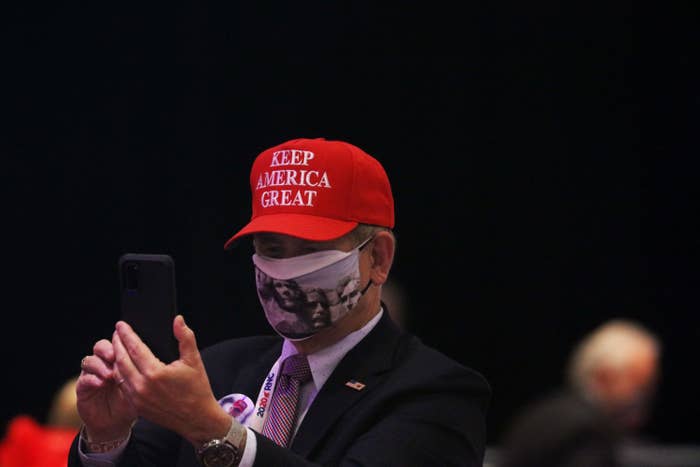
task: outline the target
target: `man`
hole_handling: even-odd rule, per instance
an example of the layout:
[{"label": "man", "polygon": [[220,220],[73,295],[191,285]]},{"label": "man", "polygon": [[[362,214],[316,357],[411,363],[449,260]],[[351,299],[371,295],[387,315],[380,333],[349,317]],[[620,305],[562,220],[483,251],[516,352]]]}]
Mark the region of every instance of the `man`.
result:
[{"label": "man", "polygon": [[314,328],[322,328],[330,326],[332,324],[330,312],[330,305],[326,294],[324,290],[319,288],[315,288],[306,292],[305,296],[306,298],[305,303],[306,317],[311,323]]},{"label": "man", "polygon": [[501,448],[501,467],[589,467],[608,467],[621,465],[619,457],[621,441],[641,428],[647,419],[648,410],[658,381],[660,344],[657,338],[639,323],[629,320],[615,319],[602,324],[580,342],[572,354],[568,368],[568,385],[565,389],[530,404],[515,417],[505,435]]},{"label": "man", "polygon": [[302,338],[307,336],[303,333],[308,320],[302,310],[302,306],[306,301],[305,293],[295,280],[283,280],[270,277],[259,270],[255,275],[258,279],[257,286],[259,299],[265,308],[269,310],[268,317],[273,327],[291,338]]},{"label": "man", "polygon": [[271,279],[273,295],[277,301],[278,305],[283,309],[293,311],[298,309],[298,304],[304,299],[303,292],[294,280],[285,280]]},{"label": "man", "polygon": [[[84,425],[71,450],[70,465],[101,465],[101,459],[127,466],[276,466],[315,465],[481,466],[485,447],[485,416],[490,399],[490,387],[481,375],[426,346],[394,324],[381,300],[381,287],[387,280],[394,257],[394,202],[388,178],[380,163],[361,149],[346,142],[321,139],[295,139],[264,151],[254,161],[250,178],[253,200],[252,219],[224,245],[228,250],[245,237],[252,237],[255,251],[253,262],[263,311],[278,336],[253,337],[229,340],[199,352],[193,332],[178,315],[172,329],[179,344],[180,358],[167,366],[155,358],[126,322],[118,322],[111,340],[97,341],[93,354],[83,358],[77,392],[79,409]],[[329,292],[354,279],[359,293],[327,321],[310,321],[291,335],[278,325],[286,312],[261,293],[270,279],[294,280],[302,290],[322,289]],[[231,406],[241,400],[256,406],[244,421],[233,416]]]}]

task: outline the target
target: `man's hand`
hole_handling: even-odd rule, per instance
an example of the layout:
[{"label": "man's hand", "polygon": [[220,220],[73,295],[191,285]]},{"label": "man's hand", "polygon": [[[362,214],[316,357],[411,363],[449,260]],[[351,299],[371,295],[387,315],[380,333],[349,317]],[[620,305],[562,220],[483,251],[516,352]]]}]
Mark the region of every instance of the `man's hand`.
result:
[{"label": "man's hand", "polygon": [[155,423],[178,433],[197,447],[211,439],[224,436],[231,425],[231,417],[220,407],[211,390],[209,381],[197,345],[194,333],[186,324],[182,316],[178,315],[173,322],[173,332],[179,344],[179,359],[167,365],[154,356],[151,351],[127,323],[122,321],[117,322],[112,342],[115,358],[115,369],[124,380],[118,387],[139,415]]},{"label": "man's hand", "polygon": [[85,426],[90,441],[101,442],[123,439],[128,436],[131,427],[137,416],[135,409],[125,396],[119,383],[121,379],[114,367],[115,359],[114,347],[109,340],[103,339],[94,344],[93,354],[82,359],[81,366],[82,370],[76,384],[77,408],[80,416]]}]

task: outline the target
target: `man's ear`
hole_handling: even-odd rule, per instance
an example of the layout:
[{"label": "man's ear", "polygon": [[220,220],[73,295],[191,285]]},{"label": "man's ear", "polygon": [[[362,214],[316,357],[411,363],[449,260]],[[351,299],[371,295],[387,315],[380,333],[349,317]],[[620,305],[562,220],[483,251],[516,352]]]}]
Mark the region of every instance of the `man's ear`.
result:
[{"label": "man's ear", "polygon": [[393,263],[395,248],[395,240],[392,234],[387,231],[378,231],[375,235],[371,243],[371,265],[370,278],[374,284],[380,285],[386,282],[390,270]]}]

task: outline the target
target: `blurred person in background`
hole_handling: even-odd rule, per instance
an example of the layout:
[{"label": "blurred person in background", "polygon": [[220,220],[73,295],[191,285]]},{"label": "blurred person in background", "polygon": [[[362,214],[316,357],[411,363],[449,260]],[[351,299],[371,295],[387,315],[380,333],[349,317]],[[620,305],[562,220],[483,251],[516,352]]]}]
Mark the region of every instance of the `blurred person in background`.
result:
[{"label": "blurred person in background", "polygon": [[615,319],[604,323],[582,339],[571,354],[567,369],[567,381],[565,386],[554,393],[530,403],[515,416],[506,430],[501,444],[499,466],[504,467],[611,467],[621,465],[619,453],[622,441],[634,435],[642,428],[647,420],[659,377],[661,344],[656,336],[640,323],[631,320]]},{"label": "blurred person in background", "polygon": [[76,408],[76,389],[77,375],[66,381],[53,397],[45,422],[45,424],[26,414],[17,415],[9,423],[4,437],[0,443],[0,467],[65,467],[71,443],[78,432],[81,425],[81,421]]},{"label": "blurred person in background", "polygon": [[382,291],[382,301],[386,304],[388,313],[390,314],[392,318],[401,328],[405,328],[408,324],[409,318],[407,315],[407,296],[405,288],[401,282],[394,278],[390,278],[384,285]]}]

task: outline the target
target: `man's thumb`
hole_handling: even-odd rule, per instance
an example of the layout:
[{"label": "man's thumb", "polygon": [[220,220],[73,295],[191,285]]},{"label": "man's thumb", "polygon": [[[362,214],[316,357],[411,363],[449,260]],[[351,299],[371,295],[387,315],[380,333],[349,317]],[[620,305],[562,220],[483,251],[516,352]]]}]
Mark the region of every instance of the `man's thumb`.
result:
[{"label": "man's thumb", "polygon": [[177,315],[173,322],[173,332],[175,337],[178,342],[179,348],[180,359],[190,363],[196,363],[199,359],[199,353],[194,332],[186,324],[183,315]]}]

